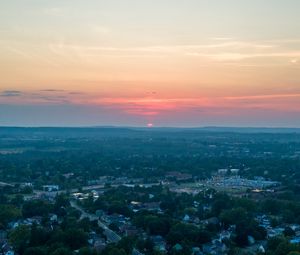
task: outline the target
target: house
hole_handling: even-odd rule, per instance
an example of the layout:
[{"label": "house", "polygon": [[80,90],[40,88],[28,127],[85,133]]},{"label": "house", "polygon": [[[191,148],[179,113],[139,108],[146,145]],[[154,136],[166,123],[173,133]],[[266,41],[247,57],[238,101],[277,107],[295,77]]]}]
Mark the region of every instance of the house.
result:
[{"label": "house", "polygon": [[212,207],[209,205],[203,205],[203,210],[206,211],[211,211]]},{"label": "house", "polygon": [[183,248],[181,244],[178,243],[176,244],[171,248],[177,252],[179,252],[183,250]]},{"label": "house", "polygon": [[96,240],[95,241],[93,246],[96,251],[100,252],[104,250],[106,246],[105,240],[103,238],[99,238]]},{"label": "house", "polygon": [[125,216],[117,214],[114,214],[110,215],[103,215],[102,219],[107,223],[110,224],[114,223],[115,224],[118,226],[120,226],[126,223],[127,220],[126,220]]},{"label": "house", "polygon": [[8,251],[4,254],[7,255],[14,255],[15,254],[14,251],[10,250],[11,251]]},{"label": "house", "polygon": [[120,227],[120,231],[123,233],[124,233],[125,236],[133,236],[137,235],[139,231],[138,230],[136,227],[128,224],[124,224],[124,225]]},{"label": "house", "polygon": [[238,169],[230,169],[230,172],[233,174],[238,174],[240,170]]},{"label": "house", "polygon": [[21,183],[20,186],[22,188],[28,187],[32,188],[33,186],[34,185],[30,182],[24,182],[26,183]]},{"label": "house", "polygon": [[58,216],[55,214],[51,214],[49,215],[50,217],[50,221],[55,222],[59,221],[58,220]]},{"label": "house", "polygon": [[231,232],[229,231],[224,231],[226,230],[222,231],[219,235],[219,240],[222,241],[227,240],[225,239],[230,239],[231,235]]},{"label": "house", "polygon": [[57,192],[53,191],[54,192],[50,192],[42,193],[40,194],[39,199],[45,200],[50,202],[54,202],[57,194]]},{"label": "house", "polygon": [[138,212],[141,208],[142,207],[142,203],[137,201],[131,201],[130,206],[130,207],[134,212]]},{"label": "house", "polygon": [[7,232],[3,230],[0,230],[0,254],[3,254],[1,253],[2,247],[5,247],[6,246],[8,242],[7,237]]},{"label": "house", "polygon": [[285,229],[280,227],[276,227],[278,228],[271,228],[267,230],[267,234],[268,238],[271,238],[277,236],[282,235]]},{"label": "house", "polygon": [[183,218],[183,221],[188,222],[190,221],[190,217],[187,213]]},{"label": "house", "polygon": [[192,216],[190,220],[191,223],[198,224],[200,223],[200,221],[199,217]]},{"label": "house", "polygon": [[91,245],[93,245],[95,241],[95,239],[99,236],[95,233],[97,232],[91,231],[88,235],[88,243]]},{"label": "house", "polygon": [[153,194],[149,194],[149,199],[153,199],[155,196]]},{"label": "house", "polygon": [[292,224],[291,226],[290,224],[290,228],[294,231],[296,232],[300,231],[300,225],[296,224]]},{"label": "house", "polygon": [[202,246],[202,250],[204,254],[211,254],[213,249],[212,246],[214,246],[210,243],[206,243],[208,244],[203,244]]},{"label": "house", "polygon": [[198,224],[200,223],[200,219],[199,218],[194,216],[189,216],[188,214],[184,214],[186,215],[181,219],[185,222],[190,222],[188,223]]},{"label": "house", "polygon": [[41,197],[38,196],[40,195],[34,194],[27,195],[29,194],[25,195],[24,196],[24,201],[28,201],[37,200]]},{"label": "house", "polygon": [[265,254],[264,253],[266,252],[264,247],[261,245],[258,247],[258,252],[261,253]]},{"label": "house", "polygon": [[300,244],[300,237],[296,237],[292,239],[290,241],[291,244]]},{"label": "house", "polygon": [[200,203],[197,201],[193,201],[193,205],[196,209],[197,208],[200,206]]},{"label": "house", "polygon": [[80,200],[88,199],[89,198],[89,194],[87,193],[75,192],[77,193],[73,193],[72,196],[74,198]]},{"label": "house", "polygon": [[158,235],[154,236],[152,236],[151,239],[154,244],[154,249],[158,251],[163,253],[167,252],[166,246],[166,242],[164,238],[162,236]]},{"label": "house", "polygon": [[255,240],[254,237],[253,237],[249,235],[248,234],[247,240],[248,238],[248,244],[251,245],[255,244]]},{"label": "house", "polygon": [[192,255],[203,255],[203,253],[199,247],[193,247],[192,250]]},{"label": "house", "polygon": [[148,203],[143,203],[141,207],[141,209],[147,210],[150,211],[158,211],[162,210],[160,208],[160,203],[158,202],[150,202]]},{"label": "house", "polygon": [[35,217],[28,218],[22,221],[19,222],[25,225],[31,225],[35,224],[40,225],[42,221],[42,217],[40,216],[33,216]]},{"label": "house", "polygon": [[13,221],[8,223],[8,227],[11,229],[15,229],[16,228],[20,225],[20,221]]},{"label": "house", "polygon": [[7,243],[3,244],[5,245],[2,245],[1,249],[4,255],[13,255],[15,254],[12,247]]},{"label": "house", "polygon": [[98,199],[99,197],[99,192],[95,190],[92,190],[89,195],[92,195],[94,201]]},{"label": "house", "polygon": [[226,254],[227,248],[227,246],[222,242],[218,239],[213,239],[211,243],[207,243],[202,245],[202,250],[204,254],[215,255],[219,255]]},{"label": "house", "polygon": [[57,185],[43,185],[43,190],[47,192],[59,191],[57,190],[59,190],[59,186]]},{"label": "house", "polygon": [[218,174],[222,174],[223,175],[227,174],[228,170],[229,169],[219,169],[218,172]]},{"label": "house", "polygon": [[216,217],[212,217],[201,221],[202,224],[206,225],[210,225],[210,224],[214,225],[218,225],[219,223],[219,219]]},{"label": "house", "polygon": [[67,173],[63,174],[63,176],[67,179],[68,179],[73,176],[74,176],[74,173],[73,172]]},{"label": "house", "polygon": [[227,249],[226,245],[219,240],[217,239],[216,239],[212,241],[213,247],[212,245],[212,250],[211,254],[213,254],[220,255],[225,253]]},{"label": "house", "polygon": [[180,172],[175,171],[171,172],[168,172],[166,175],[167,178],[176,179],[178,181],[185,181],[190,180],[194,177],[190,174],[182,173]]}]

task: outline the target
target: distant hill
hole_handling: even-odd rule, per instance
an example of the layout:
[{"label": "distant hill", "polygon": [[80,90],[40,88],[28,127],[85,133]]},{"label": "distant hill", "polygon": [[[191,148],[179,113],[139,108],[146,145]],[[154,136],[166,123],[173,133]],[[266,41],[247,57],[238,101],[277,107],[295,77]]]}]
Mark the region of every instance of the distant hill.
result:
[{"label": "distant hill", "polygon": [[158,135],[168,135],[177,134],[182,136],[187,135],[197,135],[213,133],[225,133],[248,134],[300,134],[300,128],[273,128],[229,127],[211,127],[189,128],[156,127],[152,128],[140,127],[113,127],[108,126],[104,127],[31,127],[0,127],[0,137],[14,137],[12,136],[20,137],[27,137],[29,136],[38,138],[43,137],[85,137],[130,136],[140,136],[153,134]]},{"label": "distant hill", "polygon": [[215,132],[228,132],[249,133],[300,133],[300,128],[276,128],[256,127],[204,127],[200,129],[204,131]]}]

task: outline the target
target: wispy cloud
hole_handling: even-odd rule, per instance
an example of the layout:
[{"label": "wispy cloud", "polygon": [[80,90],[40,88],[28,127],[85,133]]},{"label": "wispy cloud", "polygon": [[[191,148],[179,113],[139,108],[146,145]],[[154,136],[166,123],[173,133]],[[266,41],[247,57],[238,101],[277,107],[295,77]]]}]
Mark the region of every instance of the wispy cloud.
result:
[{"label": "wispy cloud", "polygon": [[209,54],[198,52],[194,52],[186,54],[190,56],[200,57],[204,57],[209,58],[213,60],[220,61],[238,61],[247,59],[262,58],[294,58],[289,61],[293,63],[298,63],[296,62],[298,61],[295,62],[294,59],[300,57],[300,51],[287,51],[285,52],[279,52],[251,53],[236,53],[232,52],[216,53]]},{"label": "wispy cloud", "polygon": [[17,90],[4,90],[6,91],[2,91],[0,94],[1,97],[18,97],[22,95],[22,92]]},{"label": "wispy cloud", "polygon": [[19,41],[6,40],[2,41],[0,39],[0,44],[1,48],[5,50],[7,52],[13,53],[13,54],[26,60],[27,61],[37,61],[40,63],[45,64],[56,67],[60,65],[55,61],[56,60],[48,57],[44,57],[43,52],[44,54],[44,50],[42,45],[36,45],[33,47],[29,47],[28,49],[28,45],[23,43]]},{"label": "wispy cloud", "polygon": [[[29,51],[17,42],[10,42],[10,44],[5,44],[8,50],[28,60],[35,59],[53,66],[60,66],[61,61],[70,61],[75,63],[79,60],[89,62],[93,60],[97,60],[102,57],[115,58],[161,58],[165,57],[198,58],[205,61],[227,63],[243,62],[245,64],[255,59],[267,58],[271,58],[284,60],[285,63],[298,66],[300,57],[300,39],[275,40],[246,40],[231,38],[213,38],[206,40],[206,42],[190,44],[143,45],[139,46],[114,46],[83,44],[67,42],[62,38],[58,41],[46,45],[46,49],[51,54],[49,58],[44,58],[36,52]],[[109,29],[105,27],[97,26],[92,25],[92,29],[97,30],[101,33],[108,33]],[[263,65],[268,63],[258,63],[256,64]]]},{"label": "wispy cloud", "polygon": [[300,46],[292,42],[270,41],[249,41],[237,40],[228,38],[227,40],[213,39],[206,43],[198,44],[158,45],[127,47],[120,47],[92,45],[69,44],[62,42],[58,44],[50,44],[49,48],[53,54],[65,55],[73,55],[88,60],[105,56],[106,57],[123,58],[154,57],[158,58],[174,56],[179,57],[195,57],[214,62],[235,62],[263,58],[268,58],[287,59],[286,63],[296,64],[298,63],[297,59],[300,58]]},{"label": "wispy cloud", "polygon": [[289,93],[246,95],[220,96],[208,96],[190,97],[186,96],[178,97],[163,97],[156,93],[146,93],[147,96],[143,95],[134,97],[124,97],[112,96],[110,97],[95,93],[84,93],[80,91],[69,91],[53,89],[44,89],[46,90],[29,91],[25,92],[10,90],[3,91],[1,94],[1,103],[13,105],[18,105],[22,104],[29,105],[54,105],[61,104],[78,105],[94,107],[100,107],[103,109],[117,111],[126,115],[143,116],[158,116],[186,112],[205,112],[209,111],[213,114],[219,114],[237,109],[246,110],[256,109],[261,111],[266,110],[291,111],[300,112],[300,93]]},{"label": "wispy cloud", "polygon": [[54,89],[43,89],[39,91],[50,92],[63,92],[66,90]]},{"label": "wispy cloud", "polygon": [[61,104],[70,103],[72,98],[73,97],[69,95],[69,92],[63,90],[49,89],[44,89],[46,90],[23,91],[10,90],[6,90],[1,92],[0,95],[1,98],[0,103],[4,103],[12,105],[17,104],[15,105],[24,104],[32,105],[49,104]]},{"label": "wispy cloud", "polygon": [[[116,108],[126,113],[136,115],[159,115],[173,112],[192,111],[201,111],[205,109],[210,109],[211,113],[218,109],[222,108],[226,111],[236,109],[270,109],[282,111],[300,111],[300,94],[272,94],[268,95],[252,95],[224,97],[193,97],[171,98],[142,97],[138,98],[96,98],[90,101],[91,104],[100,105],[109,108]],[[292,97],[297,101],[290,101]],[[220,110],[216,111],[220,113]]]},{"label": "wispy cloud", "polygon": [[191,51],[199,50],[218,49],[224,49],[229,48],[238,49],[269,49],[277,47],[277,45],[271,44],[265,44],[257,42],[231,41],[227,41],[225,42],[215,42],[204,44],[189,44],[167,45],[156,45],[146,46],[124,47],[118,47],[96,46],[87,45],[71,44],[67,44],[63,42],[56,44],[50,44],[49,47],[54,53],[58,53],[62,51],[75,51],[85,53],[87,54],[92,53],[110,52],[121,53],[123,52],[128,53],[132,52],[133,53],[178,53],[185,54]]},{"label": "wispy cloud", "polygon": [[300,93],[294,93],[292,94],[280,94],[262,95],[253,95],[241,96],[225,97],[225,99],[232,100],[248,100],[250,99],[255,100],[260,99],[258,100],[271,99],[294,98],[300,97]]}]

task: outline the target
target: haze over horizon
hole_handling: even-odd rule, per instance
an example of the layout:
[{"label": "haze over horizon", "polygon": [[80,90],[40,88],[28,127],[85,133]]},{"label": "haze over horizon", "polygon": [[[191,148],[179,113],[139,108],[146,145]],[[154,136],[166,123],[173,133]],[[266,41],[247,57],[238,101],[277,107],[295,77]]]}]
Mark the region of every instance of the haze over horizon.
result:
[{"label": "haze over horizon", "polygon": [[87,1],[77,0],[29,0],[25,1],[12,0],[0,2],[0,126],[144,126],[191,127],[214,126],[265,127],[300,127],[300,0],[274,0],[270,1],[252,0],[241,1],[237,0],[165,0],[156,2],[148,0],[91,0]]}]

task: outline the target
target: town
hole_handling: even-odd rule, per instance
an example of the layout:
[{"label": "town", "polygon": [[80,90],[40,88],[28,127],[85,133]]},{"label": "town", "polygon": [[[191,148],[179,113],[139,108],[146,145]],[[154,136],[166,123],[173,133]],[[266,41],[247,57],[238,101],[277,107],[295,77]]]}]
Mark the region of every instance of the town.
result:
[{"label": "town", "polygon": [[[274,142],[272,134],[266,135],[266,141],[261,145],[261,134],[236,133],[238,134],[200,132],[189,139],[189,132],[182,131],[187,139],[182,140],[182,133],[170,134],[146,131],[141,135],[140,131],[129,134],[123,130],[107,139],[99,129],[99,136],[91,140],[87,134],[78,134],[77,139],[67,136],[63,137],[54,129],[38,135],[34,133],[28,135],[18,131],[4,130],[1,135],[0,178],[0,254],[7,255],[58,255],[63,254],[143,255],[180,254],[187,255],[276,254],[281,255],[300,251],[300,209],[298,189],[299,177],[297,170],[300,160],[300,136],[296,134],[277,135],[281,138],[280,142]],[[131,143],[131,150],[127,148],[127,143]],[[167,148],[169,143],[173,144],[172,149]],[[236,144],[236,135],[240,142]],[[118,145],[113,149],[111,144]]]}]

